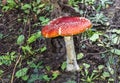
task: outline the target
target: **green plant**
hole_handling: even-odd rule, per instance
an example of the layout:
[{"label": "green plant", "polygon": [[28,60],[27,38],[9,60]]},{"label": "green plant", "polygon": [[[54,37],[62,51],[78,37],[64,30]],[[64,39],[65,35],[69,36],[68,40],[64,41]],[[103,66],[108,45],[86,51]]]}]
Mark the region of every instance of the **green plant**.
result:
[{"label": "green plant", "polygon": [[43,68],[42,61],[41,61],[37,63],[33,62],[37,59],[32,58],[32,61],[27,61],[28,66],[33,69],[33,72],[29,77],[27,81],[27,83],[32,83],[36,81],[34,80],[43,80],[43,78],[44,74],[39,74],[39,70],[41,70]]},{"label": "green plant", "polygon": [[23,9],[25,13],[29,14],[32,7],[31,4],[23,4],[21,7],[22,11]]},{"label": "green plant", "polygon": [[28,73],[28,68],[23,68],[19,70],[18,70],[15,75],[17,78],[22,78],[23,80],[27,80],[28,78],[27,71]]},{"label": "green plant", "polygon": [[51,70],[51,67],[49,66],[45,66],[46,70],[49,71]]},{"label": "green plant", "polygon": [[28,78],[27,83],[33,83],[37,80],[42,80],[43,74],[42,75],[36,74],[31,74],[29,80]]},{"label": "green plant", "polygon": [[111,53],[118,55],[120,55],[120,49],[113,48],[115,49],[111,49]]},{"label": "green plant", "polygon": [[47,82],[49,82],[51,78],[47,75],[45,74],[39,74],[35,73],[37,74],[31,74],[29,80],[28,78],[27,83],[33,83],[37,80],[41,80]]},{"label": "green plant", "polygon": [[104,80],[108,79],[108,83],[114,82],[114,81],[113,77],[112,79],[110,73],[106,71],[104,71],[101,76],[102,79]]},{"label": "green plant", "polygon": [[112,44],[113,44],[116,45],[114,44],[118,45],[120,43],[120,39],[119,35],[115,34],[112,34],[111,36],[111,40]]},{"label": "green plant", "polygon": [[110,73],[105,71],[102,73],[102,74],[101,78],[105,80],[107,77],[110,77]]},{"label": "green plant", "polygon": [[39,69],[43,68],[42,63],[42,61],[40,61],[40,62],[36,64],[32,61],[27,61],[27,65],[28,64],[30,68]]},{"label": "green plant", "polygon": [[107,8],[107,6],[113,3],[112,1],[108,0],[100,0],[97,10],[98,11],[100,11],[103,7],[103,9]]},{"label": "green plant", "polygon": [[52,73],[52,78],[50,79],[54,80],[60,75],[59,71],[55,71],[53,72]]},{"label": "green plant", "polygon": [[16,57],[16,52],[12,51],[14,52],[8,52],[4,55],[0,56],[0,65],[7,65],[7,66],[11,65],[11,63],[15,61]]},{"label": "green plant", "polygon": [[18,7],[18,6],[15,2],[14,0],[6,0],[7,2],[8,3],[4,6],[2,6],[2,10],[6,12],[6,11],[11,10]]},{"label": "green plant", "polygon": [[98,76],[99,78],[101,71],[102,73],[102,69],[105,67],[103,65],[99,65],[98,68],[99,69],[94,70],[91,72],[89,72],[90,65],[85,63],[83,63],[84,68],[83,66],[84,70],[85,71],[81,71],[82,76],[81,80],[86,83],[94,83],[94,80],[98,79]]},{"label": "green plant", "polygon": [[17,39],[17,44],[19,45],[23,44],[25,39],[24,35],[19,35],[19,37]]},{"label": "green plant", "polygon": [[43,75],[43,80],[48,81],[46,82],[50,81],[50,77],[47,75]]},{"label": "green plant", "polygon": [[27,52],[28,53],[32,55],[34,54],[34,53],[31,46],[27,45],[26,46],[22,46],[22,50],[26,56]]},{"label": "green plant", "polygon": [[104,35],[102,33],[95,31],[91,37],[89,38],[92,42],[96,42],[100,37],[100,35]]},{"label": "green plant", "polygon": [[61,66],[61,69],[64,71],[66,69],[67,63],[64,61]]},{"label": "green plant", "polygon": [[33,7],[33,13],[34,11],[36,15],[40,14],[42,11],[44,7],[45,9],[46,5],[46,4],[41,2],[41,0],[36,0],[38,1],[33,1],[32,5]]},{"label": "green plant", "polygon": [[105,24],[108,20],[108,18],[102,13],[97,13],[95,16],[91,17],[90,18],[93,23],[98,23]]},{"label": "green plant", "polygon": [[49,24],[47,23],[51,20],[50,19],[43,17],[45,16],[40,16],[39,19],[40,20],[42,25],[44,25]]},{"label": "green plant", "polygon": [[27,45],[23,45],[25,41],[25,39],[24,35],[19,35],[17,39],[17,44],[20,45],[21,48],[24,54],[24,55],[29,54],[33,55],[34,53],[40,51],[40,52],[44,52],[46,49],[46,47],[45,46],[35,50],[34,51],[30,45],[31,44],[37,40],[38,39],[42,37],[41,34],[41,32],[39,31],[35,33],[30,36],[26,41],[27,41]]},{"label": "green plant", "polygon": [[[51,80],[55,80],[59,75],[60,74],[59,71],[54,71],[52,72],[52,76],[47,76],[49,75],[42,73],[43,74],[39,74],[39,70],[45,67],[42,65],[42,61],[40,61],[40,62],[36,64],[32,61],[27,61],[27,63],[29,66],[29,67],[33,69],[33,74],[31,74],[29,80],[28,78],[28,83],[32,83],[36,80],[42,80],[48,82]],[[45,66],[48,72],[49,71],[52,69],[48,66]]]},{"label": "green plant", "polygon": [[79,53],[78,55],[77,53],[77,60],[79,60],[83,58],[84,56],[84,54],[83,53]]},{"label": "green plant", "polygon": [[33,34],[28,38],[27,43],[30,44],[32,43],[41,37],[41,32],[39,31]]},{"label": "green plant", "polygon": [[[26,56],[27,53],[31,54],[35,53],[32,51],[32,47],[31,47],[28,45],[23,46],[22,44],[24,44],[25,39],[24,35],[19,35],[17,39],[17,44],[21,46],[19,47],[23,49],[22,50]],[[31,39],[31,42],[29,38],[28,44],[30,41],[30,43],[34,41]]]},{"label": "green plant", "polygon": [[100,0],[101,4],[102,7],[105,8],[106,8],[106,5],[114,3],[112,1],[108,0]]},{"label": "green plant", "polygon": [[109,7],[110,4],[113,4],[113,2],[109,0],[100,0],[97,7],[95,8],[98,13],[101,9],[104,9],[108,7]]}]

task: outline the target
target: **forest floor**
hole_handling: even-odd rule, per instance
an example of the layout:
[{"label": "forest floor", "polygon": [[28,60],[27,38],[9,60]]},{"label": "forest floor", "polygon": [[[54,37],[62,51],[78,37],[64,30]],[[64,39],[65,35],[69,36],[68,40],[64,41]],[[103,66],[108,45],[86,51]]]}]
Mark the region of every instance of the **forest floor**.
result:
[{"label": "forest floor", "polygon": [[[50,39],[42,38],[38,39],[29,45],[33,48],[28,48],[28,50],[24,52],[22,51],[21,47],[17,44],[16,43],[18,36],[22,34],[24,35],[26,39],[24,41],[26,42],[22,45],[27,48],[27,40],[31,35],[32,34],[40,30],[41,30],[42,26],[36,26],[33,28],[31,28],[36,21],[36,19],[33,14],[32,16],[26,15],[26,17],[33,17],[35,21],[29,21],[30,19],[25,23],[23,22],[24,20],[18,22],[18,18],[24,18],[25,15],[22,14],[22,11],[18,10],[3,12],[0,10],[1,14],[4,14],[0,17],[0,56],[4,56],[5,55],[10,56],[17,55],[17,57],[13,58],[13,62],[12,60],[7,61],[8,58],[4,59],[0,59],[0,83],[10,83],[11,80],[12,82],[12,76],[14,80],[13,83],[120,83],[120,56],[119,51],[113,50],[116,52],[115,53],[109,51],[109,50],[114,49],[120,49],[120,44],[119,39],[120,40],[119,36],[120,36],[119,32],[115,35],[119,35],[118,38],[118,42],[119,44],[111,44],[111,39],[113,38],[110,36],[117,32],[109,32],[112,30],[119,30],[120,28],[120,0],[114,0],[112,5],[111,5],[107,8],[102,10],[102,11],[109,19],[106,25],[98,24],[93,23],[93,28],[92,30],[96,29],[97,33],[102,32],[105,34],[103,35],[99,35],[99,38],[95,41],[97,42],[92,42],[88,39],[90,38],[85,38],[84,34],[75,35],[74,37],[74,41],[76,53],[80,59],[77,60],[81,70],[80,72],[67,72],[64,67],[65,65],[66,57],[66,53],[65,44],[63,38],[64,37],[59,37]],[[22,80],[25,79],[24,74],[22,79],[22,75],[17,77],[15,73],[13,73],[13,72],[26,67],[29,68],[25,74],[28,80]],[[48,15],[48,18],[52,19],[57,17],[61,15],[57,15],[62,11],[57,10],[53,10],[51,14],[52,15]],[[78,13],[69,11],[70,15],[73,16],[80,16]],[[66,11],[70,9],[67,6],[64,12],[68,12]],[[33,54],[31,50],[31,49],[38,49],[33,51],[35,52]],[[91,8],[89,11],[91,14],[91,10],[94,14],[94,12]],[[30,62],[36,63],[34,65]],[[100,43],[105,43],[103,47],[103,44]],[[23,54],[24,56],[19,56]],[[107,44],[109,44],[108,46],[107,48]],[[28,65],[32,64],[32,66]],[[94,71],[92,70],[96,70],[96,72]],[[20,14],[21,16],[17,15]],[[1,36],[2,33],[3,36]],[[43,52],[41,50],[42,48]],[[14,66],[17,65],[17,67]],[[87,13],[86,16],[88,15]],[[15,50],[15,55],[14,53]],[[92,76],[93,73],[93,78]]]}]

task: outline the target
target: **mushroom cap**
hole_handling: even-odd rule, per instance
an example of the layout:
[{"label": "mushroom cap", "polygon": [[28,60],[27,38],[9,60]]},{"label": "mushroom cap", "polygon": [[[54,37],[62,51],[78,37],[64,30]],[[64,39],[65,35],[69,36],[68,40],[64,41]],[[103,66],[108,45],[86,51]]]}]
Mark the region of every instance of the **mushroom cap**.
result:
[{"label": "mushroom cap", "polygon": [[51,38],[59,36],[70,36],[78,34],[83,32],[92,27],[92,23],[89,21],[91,20],[89,20],[84,17],[60,17],[58,18],[53,20],[47,25],[43,27],[41,32],[43,36],[47,38]]}]

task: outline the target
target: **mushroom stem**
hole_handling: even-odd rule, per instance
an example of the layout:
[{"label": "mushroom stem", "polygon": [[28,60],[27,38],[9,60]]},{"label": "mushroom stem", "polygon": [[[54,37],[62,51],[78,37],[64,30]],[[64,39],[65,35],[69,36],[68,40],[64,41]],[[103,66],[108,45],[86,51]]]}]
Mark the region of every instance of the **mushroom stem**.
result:
[{"label": "mushroom stem", "polygon": [[66,47],[67,59],[67,69],[66,67],[67,71],[79,71],[79,69],[80,69],[78,64],[77,63],[75,50],[74,45],[73,36],[66,36],[68,37],[64,37]]}]

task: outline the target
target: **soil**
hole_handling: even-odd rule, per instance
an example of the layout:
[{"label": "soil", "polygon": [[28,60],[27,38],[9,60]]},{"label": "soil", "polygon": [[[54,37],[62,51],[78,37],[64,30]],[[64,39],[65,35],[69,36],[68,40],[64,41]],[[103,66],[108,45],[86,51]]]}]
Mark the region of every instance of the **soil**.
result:
[{"label": "soil", "polygon": [[[61,65],[66,59],[66,55],[65,44],[63,38],[64,37],[58,37],[56,38],[48,39],[44,39],[38,40],[34,43],[32,45],[33,48],[39,48],[45,45],[47,46],[47,50],[41,54],[37,54],[33,57],[36,57],[36,63],[40,61],[43,61],[43,65],[53,67],[50,69],[54,71],[58,70],[60,72],[60,76],[56,79],[53,81],[48,82],[51,83],[64,83],[68,81],[69,80],[73,80],[77,82],[75,83],[82,83],[80,79],[82,75],[81,76],[79,72],[69,73],[71,72],[61,71]],[[33,30],[33,27],[30,31],[30,33],[28,33],[29,27],[33,26],[32,25],[32,22],[25,25],[21,22],[18,23],[16,20],[18,16],[19,11],[15,10],[17,11],[11,12],[12,11],[3,14],[5,15],[0,18],[0,33],[4,34],[5,35],[3,39],[1,40],[0,38],[0,55],[2,55],[6,53],[6,52],[19,51],[18,48],[18,44],[17,46],[16,41],[17,37],[21,34],[24,34],[27,39],[28,35],[33,33],[42,28],[41,26],[35,27]],[[81,34],[79,35],[74,36],[74,41],[76,53],[77,54],[82,52],[84,55],[84,57],[80,60],[78,62],[79,66],[80,65],[83,63],[89,63],[91,66],[89,70],[91,73],[93,69],[99,65],[104,65],[106,62],[108,57],[106,57],[106,59],[101,58],[101,53],[105,51],[105,48],[95,45],[97,44],[92,43],[88,40],[81,39]],[[118,29],[120,28],[120,0],[116,0],[112,1],[115,2],[110,7],[102,11],[106,14],[105,15],[109,17],[110,28],[113,29],[115,28]],[[50,17],[52,19],[59,16],[63,15],[80,16],[77,12],[76,12],[70,7],[69,6],[62,3],[59,3],[61,5],[57,6],[59,10],[60,11],[53,10]],[[6,71],[6,75],[11,74],[12,70],[14,66],[11,65],[10,67],[2,66],[0,66],[0,67]],[[107,81],[96,80],[95,83],[107,83]],[[18,81],[20,80],[15,78],[14,83],[25,83],[22,81]],[[38,80],[37,80],[33,83],[46,83],[46,82]],[[116,71],[117,75],[119,75],[120,73],[118,70],[119,70],[120,69],[118,65],[118,69]],[[43,68],[42,72],[41,69],[39,73],[46,72]],[[118,83],[118,78],[117,80],[116,78],[114,83]],[[114,65],[113,66],[114,69],[118,63]],[[120,45],[119,45],[116,47],[120,49]],[[69,9],[72,10],[72,13],[71,11],[67,12]],[[81,48],[84,46],[85,44],[85,48]],[[3,80],[5,81],[9,80],[7,79]],[[27,59],[31,58],[32,57],[28,57]],[[22,62],[24,64],[24,60],[25,61],[24,59]],[[25,27],[21,29],[21,27]],[[114,58],[118,58],[117,56]],[[1,9],[0,11],[1,13]],[[100,26],[102,26],[101,24]],[[10,72],[7,72],[8,71]]]}]

